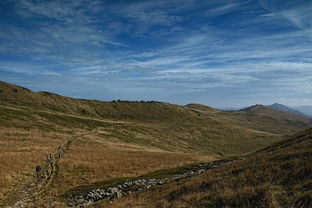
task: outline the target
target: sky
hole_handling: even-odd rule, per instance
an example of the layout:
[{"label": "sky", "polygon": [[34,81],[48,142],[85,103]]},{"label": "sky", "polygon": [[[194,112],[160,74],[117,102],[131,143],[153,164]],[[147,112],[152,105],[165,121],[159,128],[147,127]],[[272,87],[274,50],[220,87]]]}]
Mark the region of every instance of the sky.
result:
[{"label": "sky", "polygon": [[271,104],[277,102],[292,106],[305,105],[312,105],[312,0],[152,0],[49,0],[0,0],[0,80],[23,86],[35,91],[48,91],[71,97],[104,100],[148,100],[161,101],[178,104],[199,103],[219,108],[232,107],[243,107],[255,104]]}]

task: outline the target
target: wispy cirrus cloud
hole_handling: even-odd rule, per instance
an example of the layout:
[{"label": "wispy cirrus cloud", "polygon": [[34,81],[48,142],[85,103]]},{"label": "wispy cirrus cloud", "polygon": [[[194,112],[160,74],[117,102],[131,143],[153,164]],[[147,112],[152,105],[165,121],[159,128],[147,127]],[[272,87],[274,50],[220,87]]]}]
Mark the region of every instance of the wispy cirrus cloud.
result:
[{"label": "wispy cirrus cloud", "polygon": [[232,11],[237,9],[241,9],[241,7],[239,7],[243,4],[242,3],[234,2],[230,2],[226,4],[219,5],[216,7],[212,8],[205,12],[206,15],[209,16],[213,16],[225,14],[229,12],[233,12]]},{"label": "wispy cirrus cloud", "polygon": [[312,6],[311,2],[302,0],[297,1],[283,2],[279,0],[268,1],[266,0],[259,0],[260,5],[269,11],[273,13],[271,14],[278,15],[282,17],[283,17],[304,32],[303,34],[310,38],[311,40],[312,36],[312,24],[310,20],[312,17],[311,9],[312,11]]},{"label": "wispy cirrus cloud", "polygon": [[0,36],[4,41],[1,49],[3,52],[16,53],[21,55],[29,53],[35,55],[39,54],[54,58],[58,56],[61,58],[71,56],[85,56],[88,52],[95,53],[109,45],[122,46],[122,44],[113,40],[113,38],[102,31],[95,25],[99,20],[97,16],[91,14],[98,12],[101,7],[101,1],[86,2],[85,0],[70,1],[59,0],[55,1],[40,1],[24,0],[14,2],[14,11],[25,25],[21,28],[19,24],[9,24],[4,21],[1,25],[5,30],[0,31]]}]

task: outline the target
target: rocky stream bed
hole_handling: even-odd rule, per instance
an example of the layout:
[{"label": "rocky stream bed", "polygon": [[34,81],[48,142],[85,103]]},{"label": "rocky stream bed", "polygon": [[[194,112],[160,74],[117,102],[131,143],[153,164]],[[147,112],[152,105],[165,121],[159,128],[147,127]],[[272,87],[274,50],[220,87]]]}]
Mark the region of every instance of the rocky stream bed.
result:
[{"label": "rocky stream bed", "polygon": [[219,162],[201,163],[193,166],[183,171],[183,170],[173,172],[165,176],[152,178],[139,178],[131,180],[126,180],[117,185],[111,187],[90,189],[86,191],[79,193],[72,193],[67,195],[68,206],[73,207],[86,207],[97,202],[101,200],[107,200],[112,201],[125,195],[132,193],[141,192],[149,189],[154,186],[158,186],[178,180],[196,175],[199,175],[209,170],[215,169],[224,166],[229,163],[231,163],[239,159],[230,160]]}]

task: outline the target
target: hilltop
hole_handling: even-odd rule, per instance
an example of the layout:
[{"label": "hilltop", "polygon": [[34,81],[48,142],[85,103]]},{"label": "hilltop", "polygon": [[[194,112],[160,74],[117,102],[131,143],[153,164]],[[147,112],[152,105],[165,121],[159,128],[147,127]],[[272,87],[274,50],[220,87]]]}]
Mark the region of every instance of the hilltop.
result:
[{"label": "hilltop", "polygon": [[268,107],[278,110],[291,113],[303,116],[309,118],[310,118],[312,117],[308,115],[303,113],[300,111],[290,107],[286,106],[282,104],[276,103],[273,104],[268,106]]},{"label": "hilltop", "polygon": [[287,111],[286,108],[281,105],[276,105],[276,104],[272,106],[266,106],[258,104],[253,106],[252,106],[239,110],[250,114],[254,114],[263,116],[270,117],[277,120],[281,120],[298,121],[303,122],[307,124],[309,124],[311,123],[311,119],[302,114],[298,113],[295,113],[295,112],[288,109]]}]

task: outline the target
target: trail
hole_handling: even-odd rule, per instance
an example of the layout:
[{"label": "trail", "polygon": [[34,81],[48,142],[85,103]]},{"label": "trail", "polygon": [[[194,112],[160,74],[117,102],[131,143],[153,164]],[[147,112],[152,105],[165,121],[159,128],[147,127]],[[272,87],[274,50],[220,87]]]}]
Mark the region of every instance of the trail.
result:
[{"label": "trail", "polygon": [[73,142],[76,140],[77,136],[73,137],[75,138],[69,140],[64,144],[62,146],[58,146],[54,154],[48,154],[46,160],[42,162],[43,163],[35,167],[35,178],[30,182],[25,185],[17,195],[15,198],[6,208],[22,208],[37,207],[36,204],[37,198],[41,196],[47,189],[50,186],[58,171],[58,161],[63,158],[68,151]]}]

